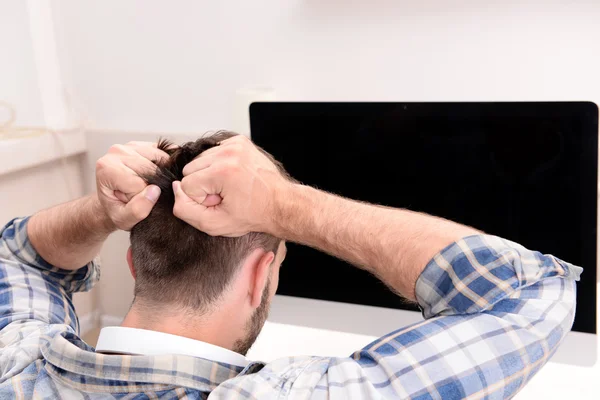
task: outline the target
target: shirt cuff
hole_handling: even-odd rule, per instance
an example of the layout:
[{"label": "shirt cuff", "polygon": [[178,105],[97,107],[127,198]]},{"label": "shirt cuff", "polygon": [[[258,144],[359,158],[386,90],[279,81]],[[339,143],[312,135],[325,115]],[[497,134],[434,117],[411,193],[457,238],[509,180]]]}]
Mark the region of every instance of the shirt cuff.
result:
[{"label": "shirt cuff", "polygon": [[495,236],[483,235],[476,235],[467,237],[448,246],[431,260],[417,280],[415,292],[417,300],[425,318],[430,318],[435,316],[465,314],[481,312],[490,308],[495,304],[518,290],[542,280],[557,277],[578,280],[583,269],[561,260],[551,255],[544,255],[535,251],[531,251],[516,243]]},{"label": "shirt cuff", "polygon": [[41,270],[44,276],[60,284],[67,293],[81,292],[90,290],[100,278],[100,264],[97,259],[93,260],[84,266],[76,270],[66,270],[53,266],[46,261],[36,252],[28,238],[27,231],[27,225],[29,217],[24,218],[15,218],[7,224],[0,231],[0,245],[5,245],[9,251],[8,253],[12,260],[25,265]]}]

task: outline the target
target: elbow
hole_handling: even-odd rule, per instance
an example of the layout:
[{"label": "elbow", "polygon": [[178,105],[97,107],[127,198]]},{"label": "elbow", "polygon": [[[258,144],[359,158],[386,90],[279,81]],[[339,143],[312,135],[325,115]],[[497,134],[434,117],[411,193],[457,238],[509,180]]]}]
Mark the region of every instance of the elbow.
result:
[{"label": "elbow", "polygon": [[575,281],[568,279],[563,279],[562,282],[566,287],[563,298],[557,301],[557,306],[562,308],[561,314],[563,318],[558,320],[558,321],[563,332],[563,338],[572,329],[576,313],[576,285]]},{"label": "elbow", "polygon": [[576,288],[575,281],[569,279],[555,278],[550,280],[549,286],[560,286],[562,290],[551,291],[541,299],[525,302],[530,304],[526,305],[520,314],[524,313],[527,314],[527,308],[533,308],[544,311],[533,312],[534,318],[529,318],[529,323],[525,324],[526,329],[540,342],[545,344],[547,348],[545,352],[550,356],[555,352],[572,328],[574,321],[576,310]]}]

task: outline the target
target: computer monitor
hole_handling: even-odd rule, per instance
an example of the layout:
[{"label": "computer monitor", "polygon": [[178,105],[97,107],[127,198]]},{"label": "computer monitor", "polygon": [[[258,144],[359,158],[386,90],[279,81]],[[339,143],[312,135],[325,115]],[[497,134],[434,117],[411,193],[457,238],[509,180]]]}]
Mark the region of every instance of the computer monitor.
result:
[{"label": "computer monitor", "polygon": [[[281,161],[293,177],[306,184],[350,198],[388,206],[405,208],[447,218],[517,242],[584,267],[582,278],[578,284],[577,309],[573,331],[596,334],[596,279],[598,170],[598,107],[590,102],[508,102],[504,103],[253,103],[250,108],[252,140]],[[278,294],[287,296],[402,310],[410,317],[417,309],[403,301],[370,274],[316,250],[296,244],[288,244],[288,256],[282,269]]]}]

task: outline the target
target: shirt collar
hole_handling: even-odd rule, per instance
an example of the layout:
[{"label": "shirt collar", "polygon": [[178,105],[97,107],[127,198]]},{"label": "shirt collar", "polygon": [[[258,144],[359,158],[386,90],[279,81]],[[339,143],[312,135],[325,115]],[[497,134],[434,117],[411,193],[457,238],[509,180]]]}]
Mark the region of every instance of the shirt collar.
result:
[{"label": "shirt collar", "polygon": [[224,348],[204,342],[171,334],[148,330],[125,327],[106,327],[101,330],[96,347],[96,352],[107,353],[115,353],[131,355],[145,355],[150,356],[172,354],[192,356],[233,365],[244,368],[249,364],[247,358],[240,354]]}]

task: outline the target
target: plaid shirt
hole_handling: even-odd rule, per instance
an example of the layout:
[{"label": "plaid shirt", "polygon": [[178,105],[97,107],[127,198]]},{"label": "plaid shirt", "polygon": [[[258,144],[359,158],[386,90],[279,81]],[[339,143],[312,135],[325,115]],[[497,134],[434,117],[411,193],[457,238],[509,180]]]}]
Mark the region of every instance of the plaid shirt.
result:
[{"label": "plaid shirt", "polygon": [[99,265],[93,262],[76,271],[64,271],[50,265],[37,254],[28,240],[26,231],[27,219],[15,219],[5,226],[0,236],[0,398],[79,399],[115,398],[139,399],[212,398],[366,399],[377,398],[448,399],[512,398],[551,357],[572,325],[575,307],[575,283],[582,270],[552,256],[530,251],[515,243],[492,236],[472,236],[452,244],[431,260],[417,281],[416,294],[426,320],[400,329],[377,340],[346,358],[306,357],[288,357],[269,363],[253,362],[243,368],[200,358],[180,355],[130,356],[100,354],[80,339],[78,320],[71,300],[72,292],[89,290],[99,278]]}]

